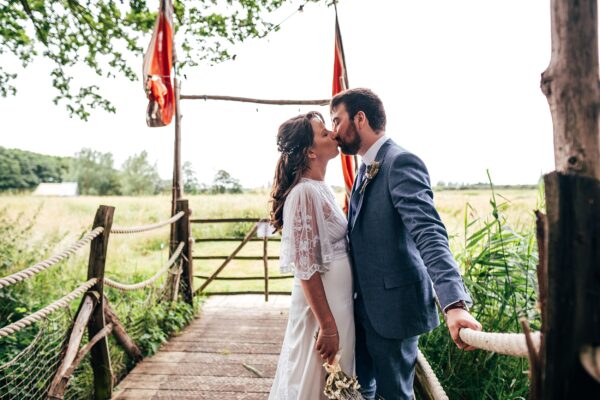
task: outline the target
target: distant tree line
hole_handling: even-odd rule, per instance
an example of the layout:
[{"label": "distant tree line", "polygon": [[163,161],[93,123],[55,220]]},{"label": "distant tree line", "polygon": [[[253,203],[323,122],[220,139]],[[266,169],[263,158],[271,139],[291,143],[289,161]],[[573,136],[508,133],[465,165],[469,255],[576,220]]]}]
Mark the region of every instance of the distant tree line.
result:
[{"label": "distant tree line", "polygon": [[[87,148],[81,150],[72,157],[56,157],[15,149],[0,148],[0,191],[25,191],[35,189],[40,183],[69,181],[78,183],[79,193],[85,195],[150,195],[171,191],[171,180],[160,179],[155,163],[150,162],[147,152],[143,151],[128,158],[119,169],[115,168],[112,152],[104,153]],[[218,170],[211,186],[199,183],[190,162],[186,162],[183,166],[184,192],[191,194],[241,193],[243,189],[239,181],[231,176],[227,171]]]},{"label": "distant tree line", "polygon": [[[485,190],[490,189],[490,183],[469,183],[449,182],[439,181],[434,187],[435,190]],[[529,184],[507,185],[500,185],[494,184],[494,188],[499,189],[537,189],[539,184]]]}]

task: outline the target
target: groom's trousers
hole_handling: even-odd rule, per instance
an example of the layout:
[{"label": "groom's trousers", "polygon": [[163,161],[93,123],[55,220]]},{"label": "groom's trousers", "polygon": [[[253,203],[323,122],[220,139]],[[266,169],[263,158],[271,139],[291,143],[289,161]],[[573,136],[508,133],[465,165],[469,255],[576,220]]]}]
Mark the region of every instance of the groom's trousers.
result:
[{"label": "groom's trousers", "polygon": [[376,394],[386,400],[413,400],[413,385],[418,347],[418,336],[401,339],[388,339],[381,336],[376,332],[370,322],[361,297],[360,293],[355,301],[356,351],[356,372],[363,396],[368,400],[375,399]]}]

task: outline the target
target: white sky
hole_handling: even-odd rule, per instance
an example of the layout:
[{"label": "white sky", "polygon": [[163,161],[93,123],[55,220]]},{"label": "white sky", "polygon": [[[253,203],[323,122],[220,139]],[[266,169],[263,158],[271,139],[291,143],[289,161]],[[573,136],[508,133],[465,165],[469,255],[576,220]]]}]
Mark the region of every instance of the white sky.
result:
[{"label": "white sky", "polygon": [[[554,169],[551,118],[547,102],[539,87],[540,75],[550,61],[550,6],[548,1],[498,0],[434,0],[420,1],[342,0],[338,7],[350,87],[370,87],[382,98],[388,117],[387,133],[399,144],[420,156],[428,166],[432,182],[482,182],[487,180],[485,169],[489,169],[496,184],[536,183],[541,174]],[[174,127],[148,128],[145,123],[146,99],[140,82],[130,82],[124,78],[97,81],[117,108],[117,115],[95,110],[88,123],[69,117],[63,105],[55,106],[51,100],[55,95],[49,76],[50,64],[40,59],[18,74],[16,97],[0,98],[0,107],[4,116],[0,129],[0,146],[23,149],[52,155],[71,156],[84,146],[114,154],[116,168],[130,155],[146,150],[164,178],[171,177]],[[303,12],[292,17],[266,39],[250,41],[235,47],[236,60],[213,66],[198,67],[184,71],[188,79],[182,79],[182,94],[214,94],[277,99],[314,99],[331,97],[334,36],[334,10],[322,4],[308,4]],[[265,186],[271,181],[277,156],[275,137],[279,124],[291,116],[316,108],[327,116],[328,107],[269,106],[223,102],[184,100],[182,104],[182,159],[193,163],[200,182],[210,183],[217,169],[226,169],[246,187]],[[329,165],[327,180],[330,184],[343,185],[338,158]],[[303,2],[294,0],[271,18],[278,23]],[[15,65],[6,53],[1,58],[3,65]],[[78,77],[90,76],[82,71]],[[141,71],[141,57],[137,62]]]}]

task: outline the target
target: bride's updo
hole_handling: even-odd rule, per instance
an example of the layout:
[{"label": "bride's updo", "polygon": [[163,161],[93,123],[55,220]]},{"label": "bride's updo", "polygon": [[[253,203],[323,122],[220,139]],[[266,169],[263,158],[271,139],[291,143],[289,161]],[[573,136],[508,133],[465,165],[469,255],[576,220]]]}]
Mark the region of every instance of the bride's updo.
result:
[{"label": "bride's updo", "polygon": [[277,162],[271,194],[271,198],[272,208],[270,217],[273,225],[277,230],[281,230],[283,223],[283,208],[286,198],[291,190],[300,180],[309,167],[307,154],[314,141],[314,133],[311,125],[311,121],[314,117],[324,122],[323,116],[318,112],[314,111],[291,118],[279,126],[277,141],[278,150],[281,154]]}]

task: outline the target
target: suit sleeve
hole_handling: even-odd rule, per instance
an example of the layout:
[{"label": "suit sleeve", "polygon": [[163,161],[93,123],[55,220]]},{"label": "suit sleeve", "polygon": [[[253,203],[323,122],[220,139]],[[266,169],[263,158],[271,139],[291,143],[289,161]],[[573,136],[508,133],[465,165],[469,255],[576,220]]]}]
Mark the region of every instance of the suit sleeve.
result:
[{"label": "suit sleeve", "polygon": [[418,249],[432,281],[437,295],[443,309],[454,302],[462,300],[471,305],[472,301],[464,285],[460,272],[449,247],[447,232],[434,205],[428,172],[423,162],[416,156],[410,153],[400,153],[393,161],[389,171],[388,181],[390,194],[394,205]]}]

